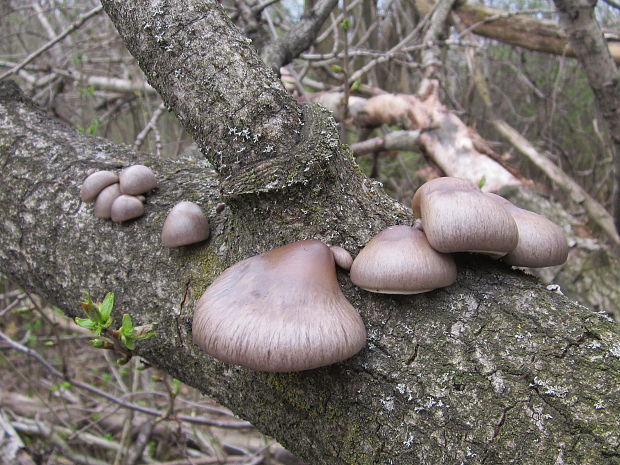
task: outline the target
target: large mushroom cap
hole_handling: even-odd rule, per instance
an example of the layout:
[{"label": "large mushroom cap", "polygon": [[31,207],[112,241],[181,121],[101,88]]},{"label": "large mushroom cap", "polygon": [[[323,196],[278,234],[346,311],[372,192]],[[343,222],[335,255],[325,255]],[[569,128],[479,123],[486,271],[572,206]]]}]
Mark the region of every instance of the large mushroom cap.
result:
[{"label": "large mushroom cap", "polygon": [[429,242],[434,249],[443,253],[464,252],[476,252],[498,257],[504,256],[516,247],[518,240],[518,230],[514,219],[501,205],[478,190],[461,189],[455,188],[446,189],[440,188],[420,197],[420,208],[423,228]]},{"label": "large mushroom cap", "polygon": [[156,187],[157,183],[154,173],[151,169],[143,165],[133,165],[122,170],[119,176],[120,189],[122,194],[137,195],[145,193]]},{"label": "large mushroom cap", "polygon": [[349,358],[364,347],[366,340],[366,331],[360,316],[343,295],[337,281],[333,256],[328,247],[319,241],[312,240],[292,243],[240,262],[225,270],[208,288],[196,305],[193,323],[193,341],[210,355],[223,361],[261,371],[278,372],[300,371],[331,364]]},{"label": "large mushroom cap", "polygon": [[485,194],[501,204],[514,219],[518,227],[519,237],[517,246],[502,259],[507,263],[514,266],[535,268],[559,265],[564,264],[568,256],[568,244],[564,233],[560,227],[542,215],[517,207],[509,201],[500,196],[493,194]]},{"label": "large mushroom cap", "polygon": [[413,227],[401,225],[390,227],[376,235],[360,252],[355,259],[351,268],[350,278],[354,284],[368,291],[391,294],[413,294],[425,292],[441,287],[449,286],[455,282],[457,274],[456,266],[451,256],[437,252],[431,248],[423,232]]},{"label": "large mushroom cap", "polygon": [[106,187],[114,183],[118,182],[118,177],[115,173],[108,171],[97,171],[90,174],[83,182],[80,193],[81,200],[85,202],[94,202],[98,194]]},{"label": "large mushroom cap", "polygon": [[194,243],[200,242],[207,239],[210,234],[209,222],[198,205],[192,202],[184,201],[176,204],[169,213],[164,223],[161,236],[162,244],[166,247],[177,247]]},{"label": "large mushroom cap", "polygon": [[448,191],[456,189],[459,190],[464,190],[477,191],[478,189],[474,184],[467,180],[454,177],[440,177],[431,180],[425,183],[421,186],[417,190],[412,198],[412,209],[416,218],[421,218],[421,213],[420,206],[421,198],[438,190]]}]

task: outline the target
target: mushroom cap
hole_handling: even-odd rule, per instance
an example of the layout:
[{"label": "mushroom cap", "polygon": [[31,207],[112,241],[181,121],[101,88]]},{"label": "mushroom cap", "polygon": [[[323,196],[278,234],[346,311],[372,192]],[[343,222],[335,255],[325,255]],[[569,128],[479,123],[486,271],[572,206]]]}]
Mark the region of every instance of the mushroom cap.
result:
[{"label": "mushroom cap", "polygon": [[434,249],[442,253],[465,252],[476,252],[498,257],[504,256],[515,248],[518,242],[518,231],[516,223],[512,217],[501,205],[478,190],[458,189],[438,189],[424,195],[420,199],[420,206],[423,229],[429,242]]},{"label": "mushroom cap", "polygon": [[88,176],[84,181],[81,188],[80,195],[81,200],[85,202],[94,202],[98,194],[106,187],[114,183],[117,183],[119,178],[116,174],[110,171],[96,171]]},{"label": "mushroom cap", "polygon": [[351,357],[364,347],[366,342],[366,331],[361,318],[342,293],[337,281],[333,256],[327,245],[315,240],[296,242],[244,260],[228,268],[210,285],[196,305],[193,323],[193,341],[208,354],[222,361],[261,371],[284,372],[307,370],[334,363]]},{"label": "mushroom cap", "polygon": [[115,183],[108,186],[103,189],[99,194],[96,199],[94,207],[94,215],[98,218],[109,219],[111,216],[111,207],[114,200],[121,195],[119,184]]},{"label": "mushroom cap", "polygon": [[371,239],[356,257],[351,268],[351,280],[355,285],[371,292],[377,292],[391,294],[413,294],[425,292],[441,287],[449,286],[455,282],[457,274],[456,266],[452,257],[433,250],[428,242],[424,233],[417,228],[401,225],[387,228]]},{"label": "mushroom cap", "polygon": [[134,165],[122,170],[119,176],[119,180],[121,192],[123,194],[137,195],[145,193],[156,187],[157,183],[154,173],[151,169],[143,165]]},{"label": "mushroom cap", "polygon": [[514,219],[517,225],[519,233],[518,245],[502,259],[507,263],[514,266],[527,267],[533,268],[560,265],[566,262],[569,248],[565,235],[560,227],[542,215],[517,207],[509,201],[500,196],[493,194],[485,194],[502,205]]},{"label": "mushroom cap", "polygon": [[421,186],[417,190],[412,198],[412,209],[416,218],[420,218],[421,214],[420,206],[421,198],[438,190],[448,191],[453,189],[478,191],[478,189],[474,184],[467,180],[454,177],[440,177],[431,180],[425,183]]},{"label": "mushroom cap", "polygon": [[176,204],[169,213],[164,223],[161,236],[162,244],[166,247],[177,247],[203,241],[209,237],[210,231],[209,224],[207,219],[198,205],[192,202],[184,201]]},{"label": "mushroom cap", "polygon": [[331,245],[329,247],[331,251],[334,256],[335,263],[341,268],[345,270],[350,270],[353,262],[353,259],[350,253],[345,249],[339,246]]},{"label": "mushroom cap", "polygon": [[144,214],[144,205],[137,197],[123,194],[117,197],[113,202],[111,206],[111,219],[115,222],[120,222],[139,217]]}]

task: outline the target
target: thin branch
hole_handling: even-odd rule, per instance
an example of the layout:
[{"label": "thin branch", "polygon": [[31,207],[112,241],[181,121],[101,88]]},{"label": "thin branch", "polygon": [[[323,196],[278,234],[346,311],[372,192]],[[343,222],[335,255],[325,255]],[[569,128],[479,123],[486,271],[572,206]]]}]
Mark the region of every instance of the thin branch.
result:
[{"label": "thin branch", "polygon": [[[138,135],[137,135],[133,145],[134,150],[138,151],[142,145],[146,137],[150,131],[156,129],[156,125],[158,120],[164,112],[165,108],[165,104],[162,102],[154,112],[146,126],[142,129]],[[159,148],[157,151],[159,157]],[[158,144],[161,146],[161,143]]]},{"label": "thin branch", "polygon": [[81,27],[87,21],[98,14],[103,10],[103,6],[98,6],[81,16],[67,28],[52,40],[51,40],[33,52],[15,67],[1,75],[0,76],[0,80],[1,80],[19,71],[30,62],[62,40],[70,34]]},{"label": "thin branch", "polygon": [[312,10],[303,16],[299,22],[287,33],[281,38],[267,45],[262,53],[263,59],[276,73],[279,73],[279,69],[289,63],[309,47],[314,42],[321,27],[337,4],[339,0],[320,0]]},{"label": "thin branch", "polygon": [[[158,417],[162,417],[162,412],[125,401],[86,383],[75,380],[68,379],[67,377],[48,362],[36,351],[16,342],[0,331],[0,339],[7,343],[12,348],[33,358],[46,368],[52,374],[57,377],[68,381],[74,386],[83,389],[108,400],[123,407],[141,412],[150,415]],[[182,421],[213,426],[217,427],[234,429],[249,428],[254,428],[251,424],[243,421],[235,422],[225,422],[203,417],[195,417],[187,415],[175,415],[175,419]]]}]

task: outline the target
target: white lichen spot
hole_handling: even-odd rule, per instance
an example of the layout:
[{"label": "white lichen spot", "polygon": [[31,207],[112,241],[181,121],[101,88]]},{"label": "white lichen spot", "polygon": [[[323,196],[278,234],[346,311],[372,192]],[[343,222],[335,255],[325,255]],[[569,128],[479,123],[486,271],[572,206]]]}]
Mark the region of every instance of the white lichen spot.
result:
[{"label": "white lichen spot", "polygon": [[569,390],[565,387],[553,385],[544,381],[539,377],[534,377],[534,384],[540,387],[544,388],[543,393],[549,395],[555,396],[561,398],[565,398]]},{"label": "white lichen spot", "polygon": [[547,291],[548,290],[556,293],[560,295],[564,295],[559,285],[555,284],[551,284],[546,287]]},{"label": "white lichen spot", "polygon": [[274,147],[270,145],[267,145],[263,151],[265,153],[272,153],[270,152],[274,151]]},{"label": "white lichen spot", "polygon": [[616,343],[609,351],[610,355],[615,357],[620,358],[620,343]]},{"label": "white lichen spot", "polygon": [[404,446],[409,447],[414,443],[414,437],[412,433],[408,432],[407,437],[407,438],[403,443]]},{"label": "white lichen spot", "polygon": [[394,409],[394,398],[392,397],[388,397],[384,399],[381,399],[381,401],[380,401],[383,406],[384,409],[388,411],[393,411]]},{"label": "white lichen spot", "polygon": [[603,409],[605,409],[605,406],[602,400],[599,399],[596,403],[595,402],[594,408],[598,410]]}]

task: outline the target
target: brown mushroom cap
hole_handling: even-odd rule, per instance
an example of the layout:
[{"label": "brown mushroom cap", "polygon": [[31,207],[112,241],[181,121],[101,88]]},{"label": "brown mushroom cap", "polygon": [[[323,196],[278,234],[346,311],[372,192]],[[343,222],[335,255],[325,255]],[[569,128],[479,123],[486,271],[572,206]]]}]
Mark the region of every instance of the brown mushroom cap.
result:
[{"label": "brown mushroom cap", "polygon": [[185,201],[177,203],[171,210],[164,223],[161,236],[162,244],[166,247],[177,247],[203,241],[209,237],[210,231],[209,224],[207,219],[198,205],[192,202]]},{"label": "brown mushroom cap", "polygon": [[331,251],[334,256],[335,263],[341,268],[345,270],[350,270],[351,266],[353,262],[353,259],[350,253],[345,249],[339,246],[331,245],[329,247]]},{"label": "brown mushroom cap", "polygon": [[115,173],[108,171],[96,171],[88,176],[84,181],[81,188],[80,195],[81,200],[85,202],[94,202],[98,194],[106,187],[114,183],[118,182],[118,177]]},{"label": "brown mushroom cap", "polygon": [[115,222],[120,222],[139,217],[144,214],[144,205],[137,197],[123,194],[116,198],[111,205],[111,219]]},{"label": "brown mushroom cap", "polygon": [[456,189],[461,190],[470,190],[475,191],[479,190],[474,184],[467,180],[454,177],[440,177],[431,180],[425,183],[417,190],[412,198],[412,209],[416,218],[420,218],[421,214],[420,207],[420,202],[422,197],[438,190],[442,190],[444,191]]},{"label": "brown mushroom cap", "polygon": [[341,361],[352,356],[364,347],[366,340],[366,331],[360,316],[343,295],[337,282],[333,255],[325,244],[315,240],[292,243],[240,262],[225,270],[208,288],[196,305],[193,323],[193,341],[208,354],[222,361],[262,371],[283,372],[307,370]]},{"label": "brown mushroom cap", "polygon": [[509,201],[500,196],[493,194],[485,194],[502,205],[514,219],[517,225],[519,233],[518,245],[502,259],[507,263],[514,266],[527,267],[533,268],[560,265],[566,262],[568,255],[568,244],[564,233],[560,227],[542,215],[517,207]]},{"label": "brown mushroom cap", "polygon": [[111,207],[114,200],[121,195],[119,185],[120,184],[116,183],[104,188],[99,194],[96,199],[94,207],[94,215],[99,218],[108,219],[111,217]]},{"label": "brown mushroom cap", "polygon": [[441,287],[449,286],[455,282],[457,274],[456,266],[453,259],[450,255],[442,254],[432,249],[423,232],[416,228],[408,226],[401,225],[390,227],[373,237],[356,257],[351,268],[350,278],[354,284],[368,291],[391,294],[413,294],[425,292]]},{"label": "brown mushroom cap", "polygon": [[156,187],[157,183],[154,173],[151,169],[143,165],[134,165],[122,170],[119,176],[119,180],[121,192],[123,194],[137,195],[145,193]]},{"label": "brown mushroom cap", "polygon": [[515,222],[511,215],[499,204],[478,190],[452,188],[448,189],[439,188],[420,197],[420,208],[423,228],[429,242],[434,249],[442,253],[465,252],[476,252],[498,257],[504,256],[515,248],[518,242],[518,230]]}]

